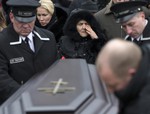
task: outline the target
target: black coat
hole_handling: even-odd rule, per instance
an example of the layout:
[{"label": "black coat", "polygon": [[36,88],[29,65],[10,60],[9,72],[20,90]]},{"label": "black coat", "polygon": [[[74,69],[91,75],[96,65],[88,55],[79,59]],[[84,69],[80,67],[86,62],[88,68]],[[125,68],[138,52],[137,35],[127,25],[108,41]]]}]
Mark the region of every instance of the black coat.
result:
[{"label": "black coat", "polygon": [[33,52],[28,48],[25,45],[19,37],[19,36],[14,30],[12,24],[9,25],[9,26],[0,33],[0,94],[0,103],[1,103],[5,100],[15,91],[19,88],[21,84],[26,82],[28,80],[35,74],[47,68],[54,63],[57,59],[57,51],[55,39],[53,34],[50,32],[46,30],[35,27],[33,34],[34,34],[33,38],[34,42],[35,52]]},{"label": "black coat", "polygon": [[[143,32],[143,38],[139,39],[141,40],[135,43],[138,44],[140,46],[146,43],[150,43],[150,18],[148,18],[148,22]],[[128,35],[127,35],[125,39],[125,40],[132,41],[131,37]]]},{"label": "black coat", "polygon": [[150,44],[146,44],[148,45],[143,45],[142,48],[143,55],[142,60],[136,74],[135,75],[127,87],[123,90],[116,93],[121,102],[120,109],[120,114],[150,114]]},{"label": "black coat", "polygon": [[[89,0],[73,0],[70,5],[69,8],[69,12],[73,11],[75,9],[81,8],[82,7],[82,3],[84,3]],[[99,10],[105,7],[106,5],[110,0],[91,0],[92,2],[96,2],[98,9]],[[88,7],[90,7],[89,5]]]},{"label": "black coat", "polygon": [[84,59],[89,63],[94,64],[98,53],[100,51],[99,48],[100,43],[97,43],[100,41],[96,40],[92,40],[89,38],[84,38],[80,41],[75,41],[72,39],[66,36],[63,36],[59,42],[60,46],[60,51],[59,49],[61,56],[64,56],[66,58],[80,58]]}]

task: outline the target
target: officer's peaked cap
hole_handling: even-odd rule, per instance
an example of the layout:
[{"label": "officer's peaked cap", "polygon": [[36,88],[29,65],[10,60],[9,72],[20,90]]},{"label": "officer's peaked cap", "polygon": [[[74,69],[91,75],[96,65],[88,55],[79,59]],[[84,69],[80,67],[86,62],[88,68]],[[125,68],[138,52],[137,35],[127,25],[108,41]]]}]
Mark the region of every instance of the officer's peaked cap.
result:
[{"label": "officer's peaked cap", "polygon": [[36,19],[36,8],[40,6],[39,2],[36,0],[9,0],[5,3],[9,6],[10,6],[12,14],[13,13],[15,17],[15,18],[17,21],[27,23],[32,21]]},{"label": "officer's peaked cap", "polygon": [[147,4],[147,2],[145,1],[141,1],[137,0],[139,1],[132,1],[120,2],[113,5],[110,9],[113,13],[117,23],[120,23],[125,22],[129,20],[133,17],[134,17],[137,12],[141,12],[142,10],[142,6],[146,6]]}]

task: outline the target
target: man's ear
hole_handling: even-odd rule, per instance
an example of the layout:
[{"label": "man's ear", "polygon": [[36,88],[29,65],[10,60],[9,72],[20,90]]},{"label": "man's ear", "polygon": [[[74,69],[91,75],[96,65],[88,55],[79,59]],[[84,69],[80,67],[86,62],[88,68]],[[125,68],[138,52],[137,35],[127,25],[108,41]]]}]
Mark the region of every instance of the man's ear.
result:
[{"label": "man's ear", "polygon": [[136,72],[136,69],[134,68],[130,68],[128,71],[128,72],[130,76],[134,76]]},{"label": "man's ear", "polygon": [[14,16],[12,12],[9,13],[9,17],[11,21],[12,23],[14,19]]},{"label": "man's ear", "polygon": [[145,13],[144,12],[140,12],[142,17],[145,19]]}]

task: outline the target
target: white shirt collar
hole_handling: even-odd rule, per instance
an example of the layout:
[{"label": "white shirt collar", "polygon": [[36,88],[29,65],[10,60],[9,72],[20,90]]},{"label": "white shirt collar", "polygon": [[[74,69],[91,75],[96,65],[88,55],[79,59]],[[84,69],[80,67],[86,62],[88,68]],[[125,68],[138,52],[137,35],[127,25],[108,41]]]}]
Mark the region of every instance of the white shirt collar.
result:
[{"label": "white shirt collar", "polygon": [[[33,33],[32,32],[28,34],[30,35],[26,36],[29,38],[29,42],[33,42]],[[18,36],[21,37],[23,40],[24,41],[26,37],[22,36]]]},{"label": "white shirt collar", "polygon": [[[135,39],[138,41],[142,38],[143,38],[143,35],[142,35],[139,37]],[[131,36],[132,41],[136,38],[132,38]]]},{"label": "white shirt collar", "polygon": [[[28,41],[30,47],[33,52],[35,52],[34,44],[33,37],[33,33],[31,32],[27,37],[29,39],[29,43]],[[24,42],[26,37],[23,36],[19,36],[20,39],[21,37]]]}]

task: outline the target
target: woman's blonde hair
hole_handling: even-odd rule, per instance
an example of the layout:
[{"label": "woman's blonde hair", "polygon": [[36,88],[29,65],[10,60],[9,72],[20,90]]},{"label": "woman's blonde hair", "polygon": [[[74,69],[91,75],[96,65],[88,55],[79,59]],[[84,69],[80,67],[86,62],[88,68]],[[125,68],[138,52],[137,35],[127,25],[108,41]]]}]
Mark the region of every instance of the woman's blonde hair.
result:
[{"label": "woman's blonde hair", "polygon": [[6,29],[6,20],[4,14],[4,12],[2,6],[0,8],[0,31],[2,31],[5,27]]},{"label": "woman's blonde hair", "polygon": [[52,16],[54,12],[54,3],[50,0],[40,0],[39,2],[41,5],[41,7],[45,8]]}]

